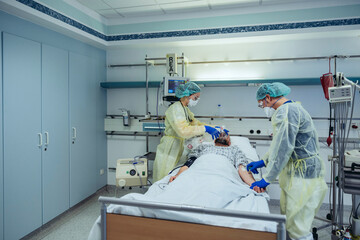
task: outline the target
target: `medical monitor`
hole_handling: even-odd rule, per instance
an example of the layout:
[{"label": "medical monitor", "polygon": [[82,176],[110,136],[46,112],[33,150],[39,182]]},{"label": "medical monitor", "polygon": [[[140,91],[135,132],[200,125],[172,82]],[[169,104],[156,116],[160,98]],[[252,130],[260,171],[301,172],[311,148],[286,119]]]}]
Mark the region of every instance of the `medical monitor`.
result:
[{"label": "medical monitor", "polygon": [[163,99],[166,101],[177,101],[178,99],[177,97],[176,99],[175,92],[176,89],[180,84],[184,84],[190,80],[189,78],[181,77],[167,76],[169,77],[164,77],[164,95]]}]

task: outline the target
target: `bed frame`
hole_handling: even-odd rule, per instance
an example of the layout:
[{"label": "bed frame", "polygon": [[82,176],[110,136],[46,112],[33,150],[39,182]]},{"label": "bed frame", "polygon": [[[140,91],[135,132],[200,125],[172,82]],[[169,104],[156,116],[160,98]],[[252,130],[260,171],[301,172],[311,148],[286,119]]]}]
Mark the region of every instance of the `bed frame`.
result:
[{"label": "bed frame", "polygon": [[[146,202],[135,200],[126,200],[117,198],[105,197],[100,197],[98,201],[102,203],[101,212],[101,234],[102,240],[123,239],[150,240],[163,240],[167,239],[176,240],[184,239],[188,240],[192,239],[201,240],[213,240],[224,239],[231,240],[235,239],[260,240],[266,239],[269,240],[286,240],[286,234],[285,224],[286,218],[284,215],[251,213],[242,211],[237,211],[222,209],[207,208],[187,205],[167,204],[152,202]],[[151,218],[108,213],[106,204],[113,204],[137,207],[168,210],[197,213],[221,216],[236,217],[258,220],[274,221],[278,223],[277,229],[277,233],[266,232],[233,228],[193,223],[158,219]]]}]

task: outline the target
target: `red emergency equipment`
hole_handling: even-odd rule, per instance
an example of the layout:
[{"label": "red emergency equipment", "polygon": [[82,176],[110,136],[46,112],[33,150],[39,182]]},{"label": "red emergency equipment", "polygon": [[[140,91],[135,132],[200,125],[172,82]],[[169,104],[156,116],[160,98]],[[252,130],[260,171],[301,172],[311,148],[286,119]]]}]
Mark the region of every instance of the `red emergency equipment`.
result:
[{"label": "red emergency equipment", "polygon": [[326,99],[329,100],[329,96],[328,89],[329,87],[333,87],[334,85],[333,76],[331,72],[330,65],[331,58],[329,58],[329,72],[325,74],[323,74],[320,78],[322,87],[323,87],[324,94]]}]

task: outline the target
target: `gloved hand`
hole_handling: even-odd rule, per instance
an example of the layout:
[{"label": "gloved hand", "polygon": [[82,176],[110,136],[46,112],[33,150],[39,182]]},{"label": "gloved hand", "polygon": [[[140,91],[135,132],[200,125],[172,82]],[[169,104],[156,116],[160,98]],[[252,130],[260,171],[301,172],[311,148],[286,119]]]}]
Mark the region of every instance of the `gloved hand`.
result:
[{"label": "gloved hand", "polygon": [[211,135],[212,137],[212,139],[218,138],[220,134],[220,132],[215,128],[205,125],[205,131]]},{"label": "gloved hand", "polygon": [[257,168],[260,168],[265,167],[265,164],[263,160],[259,160],[261,161],[257,161],[249,163],[246,167],[247,171],[249,171],[249,170],[255,174],[256,174],[260,173],[257,170]]},{"label": "gloved hand", "polygon": [[[220,132],[221,131],[221,127],[219,126],[215,126],[216,129]],[[223,131],[228,135],[229,132],[230,131],[224,128]]]},{"label": "gloved hand", "polygon": [[267,182],[263,179],[259,180],[261,181],[257,181],[253,183],[252,184],[250,187],[252,189],[256,186],[260,188],[266,188],[270,183]]}]

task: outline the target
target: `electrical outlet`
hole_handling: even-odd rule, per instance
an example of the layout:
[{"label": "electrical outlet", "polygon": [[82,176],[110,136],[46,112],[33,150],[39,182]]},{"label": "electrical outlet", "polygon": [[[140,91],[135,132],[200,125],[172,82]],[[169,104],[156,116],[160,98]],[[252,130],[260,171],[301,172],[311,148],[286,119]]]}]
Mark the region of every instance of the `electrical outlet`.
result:
[{"label": "electrical outlet", "polygon": [[103,175],[104,173],[104,169],[100,169],[100,175]]}]

